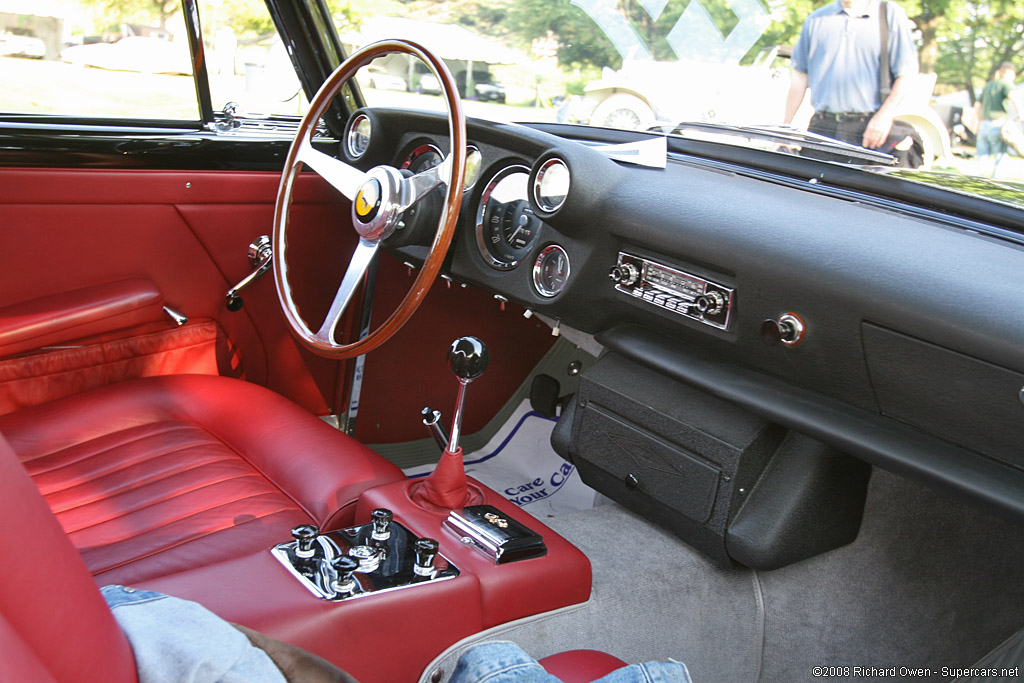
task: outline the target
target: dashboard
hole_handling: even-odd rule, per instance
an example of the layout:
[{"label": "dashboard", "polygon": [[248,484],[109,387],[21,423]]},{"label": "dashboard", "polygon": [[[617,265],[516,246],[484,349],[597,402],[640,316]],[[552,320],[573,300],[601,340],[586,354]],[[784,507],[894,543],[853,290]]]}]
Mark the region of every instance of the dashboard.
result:
[{"label": "dashboard", "polygon": [[[803,178],[670,151],[665,169],[616,162],[595,147],[617,139],[572,139],[530,127],[469,121],[468,135],[472,150],[459,227],[445,270],[446,277],[487,289],[496,296],[593,336],[612,353],[871,463],[907,475],[1024,521],[1024,354],[1023,247],[988,230],[983,223],[829,184],[827,166],[814,165]],[[438,163],[447,148],[447,123],[442,116],[387,110],[364,110],[374,131],[358,158],[345,149],[347,160],[365,169],[384,162],[414,171]],[[437,214],[425,209],[408,232],[389,246],[398,258],[417,265],[425,253],[423,234],[435,228]],[[577,134],[600,138],[602,132],[589,130]]]}]

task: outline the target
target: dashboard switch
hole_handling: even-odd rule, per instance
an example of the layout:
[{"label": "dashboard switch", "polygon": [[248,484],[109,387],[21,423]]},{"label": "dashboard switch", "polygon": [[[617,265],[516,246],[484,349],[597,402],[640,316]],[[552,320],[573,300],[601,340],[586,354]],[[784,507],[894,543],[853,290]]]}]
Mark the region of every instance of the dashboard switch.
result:
[{"label": "dashboard switch", "polygon": [[786,313],[777,320],[767,319],[761,324],[761,335],[763,342],[771,347],[781,343],[787,346],[796,346],[804,340],[806,332],[806,327],[802,318],[794,313]]}]

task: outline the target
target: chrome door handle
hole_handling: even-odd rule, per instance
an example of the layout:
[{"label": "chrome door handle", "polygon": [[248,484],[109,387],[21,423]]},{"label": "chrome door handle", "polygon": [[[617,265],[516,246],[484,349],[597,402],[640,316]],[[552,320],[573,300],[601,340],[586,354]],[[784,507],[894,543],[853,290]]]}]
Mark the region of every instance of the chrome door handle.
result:
[{"label": "chrome door handle", "polygon": [[226,293],[226,305],[229,311],[239,311],[243,306],[243,301],[239,295],[239,293],[268,271],[272,266],[273,250],[269,235],[263,235],[248,246],[248,257],[254,270]]}]

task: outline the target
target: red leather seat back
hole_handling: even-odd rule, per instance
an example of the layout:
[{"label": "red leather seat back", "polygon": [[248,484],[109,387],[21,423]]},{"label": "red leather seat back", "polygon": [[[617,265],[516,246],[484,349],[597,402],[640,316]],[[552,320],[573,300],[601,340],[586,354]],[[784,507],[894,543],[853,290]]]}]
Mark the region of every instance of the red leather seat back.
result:
[{"label": "red leather seat back", "polygon": [[117,681],[136,681],[135,664],[130,646],[113,617],[79,554],[73,547],[6,441],[0,435],[0,563],[4,568],[0,589],[0,680]]}]

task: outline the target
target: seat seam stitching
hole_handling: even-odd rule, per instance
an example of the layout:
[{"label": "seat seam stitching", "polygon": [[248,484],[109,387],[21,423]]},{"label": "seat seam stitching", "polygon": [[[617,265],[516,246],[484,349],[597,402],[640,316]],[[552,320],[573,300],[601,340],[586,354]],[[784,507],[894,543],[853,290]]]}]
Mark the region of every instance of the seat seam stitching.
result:
[{"label": "seat seam stitching", "polygon": [[[202,534],[193,536],[187,539],[183,539],[171,545],[156,549],[144,554],[114,564],[108,567],[96,570],[89,569],[94,577],[100,574],[114,570],[169,551],[175,549],[192,542],[220,533],[222,530],[206,532]],[[279,509],[254,518],[235,526],[236,529],[253,522],[257,522],[261,520],[287,511],[287,509]],[[147,579],[162,576],[164,574],[158,574],[153,577],[147,577]]]},{"label": "seat seam stitching", "polygon": [[[223,500],[214,505],[190,512],[184,515],[168,521],[162,521],[157,524],[132,535],[103,544],[108,547],[155,531],[159,529],[217,509],[249,499],[272,494],[272,492],[251,493],[228,500]],[[80,528],[72,532],[65,532],[69,535],[78,534],[95,527],[128,517],[136,513],[156,506],[174,498],[170,498],[155,502]],[[209,486],[215,485],[219,482],[198,487],[194,490],[200,490]]]}]

